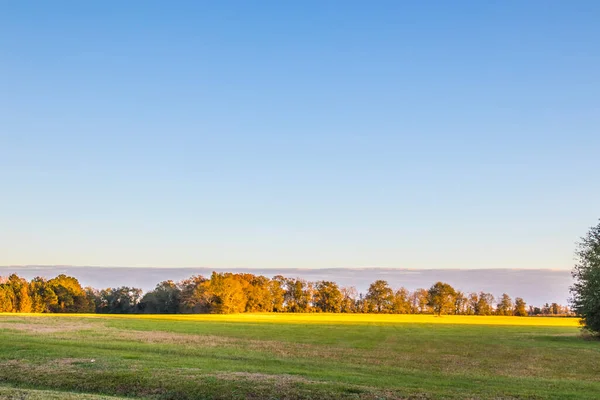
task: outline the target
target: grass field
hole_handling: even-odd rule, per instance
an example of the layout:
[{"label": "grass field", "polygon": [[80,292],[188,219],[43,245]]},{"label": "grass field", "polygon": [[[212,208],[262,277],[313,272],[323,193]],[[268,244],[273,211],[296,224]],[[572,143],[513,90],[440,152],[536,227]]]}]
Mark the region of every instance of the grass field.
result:
[{"label": "grass field", "polygon": [[0,398],[94,400],[124,398],[171,399],[365,399],[428,398],[485,399],[600,399],[600,342],[581,338],[577,320],[562,318],[487,317],[403,315],[285,314],[100,316],[96,315],[36,315],[2,314],[0,318]]}]

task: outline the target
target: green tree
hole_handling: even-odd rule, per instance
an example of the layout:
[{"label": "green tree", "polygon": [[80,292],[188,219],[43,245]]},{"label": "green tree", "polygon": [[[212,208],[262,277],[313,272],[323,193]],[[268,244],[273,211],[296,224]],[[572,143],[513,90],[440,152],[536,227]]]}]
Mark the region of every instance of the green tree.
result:
[{"label": "green tree", "polygon": [[451,285],[442,282],[438,282],[429,289],[428,293],[429,305],[433,308],[434,312],[439,315],[446,314],[452,314],[454,310],[456,293],[455,289]]},{"label": "green tree", "polygon": [[581,317],[583,326],[590,331],[600,334],[600,223],[589,229],[586,236],[582,237],[578,245],[576,252],[577,262],[572,272],[575,282],[571,288],[571,303],[573,311]]},{"label": "green tree", "polygon": [[392,312],[393,308],[394,294],[393,290],[389,286],[387,281],[383,280],[377,280],[371,284],[365,297],[365,301],[369,312],[386,313]]},{"label": "green tree", "polygon": [[200,299],[198,295],[199,286],[208,280],[200,275],[195,275],[187,279],[183,280],[176,285],[180,289],[179,312],[186,313],[194,313],[207,312],[203,307]]},{"label": "green tree", "polygon": [[139,304],[139,308],[142,312],[149,313],[162,313],[173,314],[179,312],[181,304],[181,291],[177,284],[171,280],[165,281],[158,284],[155,289],[145,294]]},{"label": "green tree", "polygon": [[525,302],[522,298],[518,297],[515,300],[514,315],[517,316],[527,316],[528,314],[526,308],[526,304]]},{"label": "green tree", "polygon": [[[110,288],[102,290],[98,293],[88,290],[88,298],[91,298],[98,312],[102,313],[119,314],[132,313],[137,311],[137,307],[142,295],[142,290],[137,288],[123,287],[117,288]],[[94,299],[98,299],[95,302]]]}]

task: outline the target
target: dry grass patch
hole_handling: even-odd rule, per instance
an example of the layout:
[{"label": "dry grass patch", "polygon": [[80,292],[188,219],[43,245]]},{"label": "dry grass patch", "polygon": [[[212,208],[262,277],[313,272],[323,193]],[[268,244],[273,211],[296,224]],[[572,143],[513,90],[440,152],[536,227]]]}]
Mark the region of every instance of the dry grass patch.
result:
[{"label": "dry grass patch", "polygon": [[255,382],[259,382],[282,385],[280,384],[301,383],[318,383],[318,381],[310,380],[304,377],[286,374],[280,374],[276,375],[272,374],[255,373],[243,372],[219,372],[221,373],[208,374],[202,375],[206,377],[213,377],[218,379],[238,381],[242,380]]},{"label": "dry grass patch", "polygon": [[45,390],[39,390],[15,388],[12,387],[0,386],[0,399],[5,400],[112,400],[123,399],[118,397],[107,396],[68,392]]},{"label": "dry grass patch", "polygon": [[16,330],[34,334],[44,334],[64,332],[70,332],[93,329],[104,327],[104,322],[97,320],[84,319],[76,320],[72,319],[66,320],[54,318],[39,318],[24,317],[20,318],[14,318],[6,319],[0,318],[0,330]]}]

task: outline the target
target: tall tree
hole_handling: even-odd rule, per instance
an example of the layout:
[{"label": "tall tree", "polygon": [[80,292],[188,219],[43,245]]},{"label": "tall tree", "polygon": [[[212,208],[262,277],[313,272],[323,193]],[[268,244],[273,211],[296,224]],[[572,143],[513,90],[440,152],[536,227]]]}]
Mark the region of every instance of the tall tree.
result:
[{"label": "tall tree", "polygon": [[479,297],[477,293],[469,293],[467,300],[467,315],[478,315],[479,299]]},{"label": "tall tree", "polygon": [[514,311],[514,308],[512,300],[508,294],[504,293],[501,297],[496,309],[496,313],[497,315],[508,316],[513,315]]},{"label": "tall tree", "polygon": [[494,297],[491,293],[480,292],[478,298],[476,309],[476,315],[490,315],[494,314]]},{"label": "tall tree", "polygon": [[348,313],[353,313],[357,312],[357,303],[358,293],[355,287],[342,287],[341,292],[343,297],[342,301],[341,312]]},{"label": "tall tree", "polygon": [[571,288],[571,305],[576,314],[582,318],[582,324],[590,331],[600,334],[600,223],[589,229],[586,236],[582,237],[576,250],[577,262],[572,272],[575,282]]},{"label": "tall tree", "polygon": [[398,314],[410,314],[411,310],[410,292],[406,288],[402,287],[397,290],[394,294],[392,309],[392,312]]},{"label": "tall tree", "polygon": [[316,294],[315,308],[322,312],[327,312],[336,313],[341,311],[343,296],[336,283],[329,281],[320,281],[315,284]]},{"label": "tall tree", "polygon": [[181,291],[177,284],[171,280],[165,281],[158,284],[154,290],[145,294],[140,302],[139,308],[142,312],[149,313],[164,313],[171,314],[179,312],[181,305]]},{"label": "tall tree", "polygon": [[208,289],[206,293],[209,297],[210,309],[210,313],[226,314],[243,312],[246,308],[247,298],[244,291],[244,286],[240,278],[230,273],[221,273],[213,272],[210,281],[206,282]]},{"label": "tall tree", "polygon": [[41,277],[34,277],[29,284],[29,289],[32,302],[32,312],[36,313],[49,312],[51,311],[51,307],[56,306],[58,302],[58,298],[48,283],[47,280]]},{"label": "tall tree", "polygon": [[142,290],[137,288],[125,287],[120,287],[118,288],[109,288],[101,291],[97,294],[93,292],[89,292],[89,297],[94,296],[98,296],[98,302],[100,305],[98,311],[102,313],[120,314],[131,313],[137,311],[137,307],[142,297]]},{"label": "tall tree", "polygon": [[285,294],[286,278],[280,275],[276,275],[269,283],[269,290],[272,301],[272,308],[274,312],[285,312]]},{"label": "tall tree", "polygon": [[243,274],[242,277],[247,283],[244,290],[247,300],[245,312],[269,312],[273,311],[273,300],[270,288],[270,280],[263,276],[257,276],[250,274]]},{"label": "tall tree", "polygon": [[298,278],[286,278],[286,289],[284,295],[286,311],[291,312],[311,312],[312,294],[312,286],[305,280]]},{"label": "tall tree", "polygon": [[415,314],[428,314],[433,312],[429,304],[429,294],[428,290],[420,288],[414,291],[411,295],[411,312]]},{"label": "tall tree", "polygon": [[203,304],[200,294],[202,290],[201,286],[208,280],[200,275],[196,276],[193,276],[178,283],[177,286],[180,291],[180,304],[179,311],[185,313],[193,313],[208,312]]},{"label": "tall tree", "polygon": [[393,290],[389,286],[387,281],[383,280],[377,280],[371,284],[366,295],[365,300],[370,311],[380,313],[388,313],[392,311],[393,307],[394,295]]},{"label": "tall tree", "polygon": [[10,285],[5,283],[0,285],[0,312],[17,312],[16,303],[17,303],[15,294]]},{"label": "tall tree", "polygon": [[32,312],[32,301],[29,292],[29,286],[28,282],[24,279],[15,274],[9,276],[7,284],[10,286],[14,294],[15,302],[14,307],[16,312],[23,313],[28,313]]},{"label": "tall tree", "polygon": [[438,282],[430,288],[428,292],[429,298],[429,304],[433,309],[435,313],[439,315],[446,314],[452,314],[454,310],[456,293],[455,289],[451,285],[442,282]]},{"label": "tall tree", "polygon": [[62,274],[48,281],[48,285],[56,295],[57,301],[55,305],[50,306],[50,310],[53,312],[73,313],[92,312],[94,311],[89,303],[85,292],[76,278]]},{"label": "tall tree", "polygon": [[455,307],[454,314],[461,315],[469,314],[468,313],[468,299],[464,294],[463,292],[459,291],[457,291],[455,297]]},{"label": "tall tree", "polygon": [[527,316],[528,314],[526,308],[526,304],[525,302],[522,298],[518,297],[515,300],[514,315],[517,316]]}]

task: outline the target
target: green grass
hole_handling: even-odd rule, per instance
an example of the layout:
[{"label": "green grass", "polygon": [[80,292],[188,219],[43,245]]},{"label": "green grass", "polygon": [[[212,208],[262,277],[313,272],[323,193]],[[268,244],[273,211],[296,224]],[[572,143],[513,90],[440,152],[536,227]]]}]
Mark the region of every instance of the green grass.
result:
[{"label": "green grass", "polygon": [[[26,316],[0,314],[0,399],[9,391],[36,389],[53,392],[26,392],[26,399],[49,398],[50,394],[90,394],[153,399],[360,399],[405,398],[508,399],[598,399],[600,391],[600,341],[583,340],[573,321],[557,321],[555,326],[535,326],[537,320],[514,319],[520,326],[505,325],[507,319],[486,319],[482,317],[461,318],[421,319],[416,323],[402,316],[381,318],[358,315],[340,319],[336,317],[279,315],[236,316],[126,317]],[[75,399],[94,399],[98,397],[71,397]]]},{"label": "green grass", "polygon": [[63,392],[47,390],[23,389],[5,386],[0,386],[0,399],[13,400],[123,400],[124,398],[120,397],[106,396]]}]

